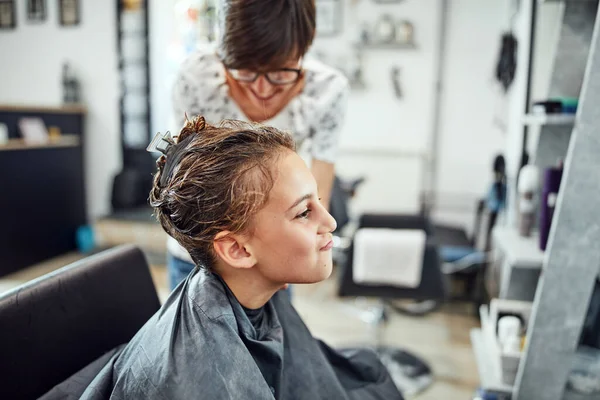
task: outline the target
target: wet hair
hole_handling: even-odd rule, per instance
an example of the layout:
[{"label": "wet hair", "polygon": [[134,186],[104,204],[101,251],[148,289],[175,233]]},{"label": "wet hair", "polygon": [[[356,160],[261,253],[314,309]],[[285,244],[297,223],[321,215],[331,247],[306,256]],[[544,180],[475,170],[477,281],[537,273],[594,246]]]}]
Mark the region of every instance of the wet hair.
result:
[{"label": "wet hair", "polygon": [[220,37],[218,41],[218,52],[225,65],[230,68],[258,70],[275,69],[283,67],[286,62],[293,59],[298,59],[306,54],[312,43],[315,35],[316,21],[315,0],[222,0],[218,10]]},{"label": "wet hair", "polygon": [[187,121],[172,148],[156,162],[158,166],[150,196],[150,203],[154,208],[155,214],[165,231],[179,242],[190,254],[196,265],[211,270],[216,259],[213,247],[214,238],[221,231],[228,230],[234,233],[247,232],[251,230],[252,217],[265,205],[274,182],[272,167],[280,155],[287,150],[295,151],[295,142],[291,136],[272,127],[235,121],[224,121],[218,126],[208,125],[202,116]]}]

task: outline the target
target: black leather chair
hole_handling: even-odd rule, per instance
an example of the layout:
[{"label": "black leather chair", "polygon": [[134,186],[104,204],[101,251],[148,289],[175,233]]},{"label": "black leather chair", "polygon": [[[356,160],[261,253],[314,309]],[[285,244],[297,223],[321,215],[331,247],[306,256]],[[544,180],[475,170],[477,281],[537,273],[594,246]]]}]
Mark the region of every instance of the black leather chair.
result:
[{"label": "black leather chair", "polygon": [[153,314],[161,307],[145,257],[136,246],[125,245],[94,255],[23,285],[0,296],[0,399],[32,399],[42,395],[112,349],[129,341]]}]

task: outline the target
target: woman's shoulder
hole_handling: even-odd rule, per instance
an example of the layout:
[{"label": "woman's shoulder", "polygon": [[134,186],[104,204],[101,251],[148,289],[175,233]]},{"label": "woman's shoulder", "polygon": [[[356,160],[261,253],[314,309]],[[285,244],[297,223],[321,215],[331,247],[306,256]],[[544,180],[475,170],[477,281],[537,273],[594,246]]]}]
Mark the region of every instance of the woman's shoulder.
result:
[{"label": "woman's shoulder", "polygon": [[314,58],[310,58],[305,61],[304,66],[306,73],[306,80],[304,92],[307,96],[317,98],[325,96],[334,95],[347,92],[349,89],[348,79],[338,70]]},{"label": "woman's shoulder", "polygon": [[203,45],[198,47],[195,51],[186,57],[182,62],[179,68],[179,77],[193,77],[194,80],[212,78],[219,79],[222,74],[222,65],[214,47],[210,45]]}]

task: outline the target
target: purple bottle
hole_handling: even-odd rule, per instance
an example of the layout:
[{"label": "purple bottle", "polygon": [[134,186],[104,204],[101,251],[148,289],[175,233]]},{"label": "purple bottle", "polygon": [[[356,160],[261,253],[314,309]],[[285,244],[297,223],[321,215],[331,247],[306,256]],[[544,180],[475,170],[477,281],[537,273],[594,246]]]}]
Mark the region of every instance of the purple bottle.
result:
[{"label": "purple bottle", "polygon": [[542,192],[540,208],[540,226],[539,245],[541,250],[545,251],[547,244],[548,238],[552,223],[553,215],[561,182],[563,170],[562,162],[561,160],[558,167],[547,168],[544,172],[543,188]]}]

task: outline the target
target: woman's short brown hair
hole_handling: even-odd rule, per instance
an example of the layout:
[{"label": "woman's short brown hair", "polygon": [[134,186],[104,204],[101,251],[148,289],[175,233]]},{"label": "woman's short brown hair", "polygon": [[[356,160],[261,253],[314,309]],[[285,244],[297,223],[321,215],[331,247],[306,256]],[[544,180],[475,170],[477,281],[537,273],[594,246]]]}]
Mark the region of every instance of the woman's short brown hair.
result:
[{"label": "woman's short brown hair", "polygon": [[150,197],[150,204],[154,207],[157,218],[167,233],[177,240],[190,254],[197,265],[210,269],[214,264],[215,256],[212,244],[215,237],[221,231],[243,232],[250,228],[251,219],[266,203],[273,184],[272,165],[283,151],[296,149],[292,136],[270,127],[234,121],[225,121],[217,127],[206,124],[203,117],[197,117],[185,124],[178,137],[176,147],[158,160],[158,167]]},{"label": "woman's short brown hair", "polygon": [[315,34],[316,22],[315,0],[222,0],[219,10],[220,29],[219,54],[225,65],[230,68],[259,70],[282,68],[286,62],[292,59],[298,59],[306,53],[311,45]]}]

